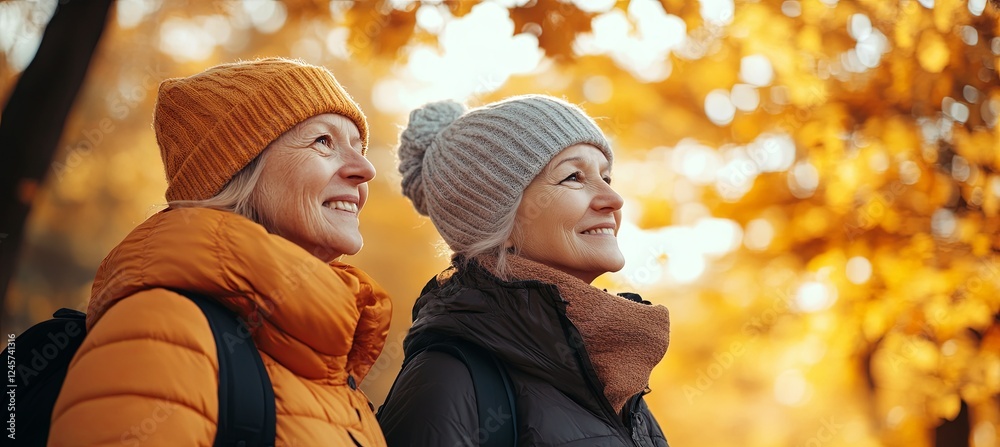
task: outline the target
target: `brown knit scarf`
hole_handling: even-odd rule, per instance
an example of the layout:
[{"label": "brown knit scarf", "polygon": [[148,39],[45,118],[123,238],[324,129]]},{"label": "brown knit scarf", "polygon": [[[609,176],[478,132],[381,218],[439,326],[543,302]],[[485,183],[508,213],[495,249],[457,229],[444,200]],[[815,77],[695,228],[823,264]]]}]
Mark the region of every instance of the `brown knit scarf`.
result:
[{"label": "brown knit scarf", "polygon": [[[661,305],[650,305],[639,303],[602,291],[566,273],[518,256],[509,256],[508,263],[510,277],[519,280],[536,280],[555,285],[563,298],[569,303],[566,308],[567,317],[578,328],[589,356],[599,378],[604,385],[604,393],[614,409],[620,413],[628,399],[647,387],[651,370],[665,355],[669,342],[669,310]],[[495,273],[495,262],[485,261],[483,266]]]}]

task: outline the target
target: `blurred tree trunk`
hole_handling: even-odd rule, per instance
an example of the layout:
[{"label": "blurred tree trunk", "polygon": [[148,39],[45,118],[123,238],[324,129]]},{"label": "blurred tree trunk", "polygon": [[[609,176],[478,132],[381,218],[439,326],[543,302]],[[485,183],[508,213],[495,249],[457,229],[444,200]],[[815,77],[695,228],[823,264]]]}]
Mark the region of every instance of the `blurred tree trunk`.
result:
[{"label": "blurred tree trunk", "polygon": [[952,420],[945,420],[934,430],[935,447],[969,447],[971,428],[971,424],[968,405],[963,399],[959,414]]},{"label": "blurred tree trunk", "polygon": [[0,117],[0,155],[4,161],[0,166],[0,290],[0,309],[2,309],[9,283],[13,274],[24,233],[24,226],[35,192],[44,181],[61,136],[66,119],[85,77],[94,51],[103,32],[112,0],[71,0],[60,2],[46,29],[35,57],[22,73]]}]

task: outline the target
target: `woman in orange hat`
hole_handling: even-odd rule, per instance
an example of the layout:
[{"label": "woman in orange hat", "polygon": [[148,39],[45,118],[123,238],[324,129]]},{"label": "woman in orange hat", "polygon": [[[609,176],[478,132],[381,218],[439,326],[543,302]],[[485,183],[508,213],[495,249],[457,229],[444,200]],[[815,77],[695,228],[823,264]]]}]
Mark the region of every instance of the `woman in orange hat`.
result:
[{"label": "woman in orange hat", "polygon": [[160,85],[154,117],[154,128],[166,171],[168,208],[139,225],[107,256],[97,273],[87,315],[88,334],[71,365],[52,416],[49,445],[209,446],[215,442],[219,423],[219,362],[213,332],[198,305],[184,295],[199,295],[224,306],[246,322],[272,385],[276,411],[276,445],[350,445],[379,446],[385,444],[366,396],[357,388],[383,348],[390,321],[390,301],[384,290],[363,272],[336,259],[362,249],[357,217],[367,201],[368,184],[376,172],[366,157],[368,130],[365,115],[327,69],[294,61],[273,58],[217,66],[190,77],[166,80]]}]

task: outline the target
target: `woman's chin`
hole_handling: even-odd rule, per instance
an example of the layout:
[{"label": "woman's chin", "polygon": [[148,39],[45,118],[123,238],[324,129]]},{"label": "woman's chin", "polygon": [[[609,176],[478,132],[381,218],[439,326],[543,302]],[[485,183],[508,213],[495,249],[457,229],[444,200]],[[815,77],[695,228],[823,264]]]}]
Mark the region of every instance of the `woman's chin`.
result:
[{"label": "woman's chin", "polygon": [[332,244],[330,248],[341,255],[345,255],[349,256],[356,255],[363,248],[363,240],[359,234],[353,237],[342,237],[334,244]]},{"label": "woman's chin", "polygon": [[302,246],[314,256],[326,262],[330,262],[344,255],[355,255],[360,251],[363,245],[363,241],[360,235],[346,236],[342,234],[326,236],[323,242],[319,243],[303,244],[298,244]]},{"label": "woman's chin", "polygon": [[605,263],[601,266],[605,269],[605,273],[610,273],[617,272],[623,269],[625,264],[624,258],[620,251],[616,251],[613,253],[609,253],[605,259]]}]

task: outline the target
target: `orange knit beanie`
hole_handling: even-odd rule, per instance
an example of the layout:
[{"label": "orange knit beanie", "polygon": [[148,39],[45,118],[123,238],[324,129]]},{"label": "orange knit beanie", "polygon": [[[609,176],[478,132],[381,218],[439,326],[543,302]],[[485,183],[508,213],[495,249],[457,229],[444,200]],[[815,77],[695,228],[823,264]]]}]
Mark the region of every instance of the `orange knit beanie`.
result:
[{"label": "orange knit beanie", "polygon": [[189,77],[168,79],[160,84],[154,114],[153,125],[167,176],[166,201],[207,199],[218,193],[229,180],[283,133],[308,118],[325,113],[340,114],[352,120],[358,128],[366,151],[368,143],[368,129],[365,114],[326,68],[280,58],[268,58],[220,65]]}]

